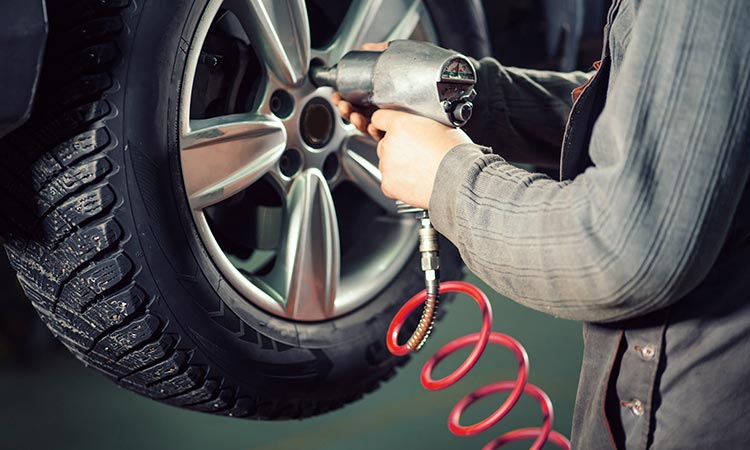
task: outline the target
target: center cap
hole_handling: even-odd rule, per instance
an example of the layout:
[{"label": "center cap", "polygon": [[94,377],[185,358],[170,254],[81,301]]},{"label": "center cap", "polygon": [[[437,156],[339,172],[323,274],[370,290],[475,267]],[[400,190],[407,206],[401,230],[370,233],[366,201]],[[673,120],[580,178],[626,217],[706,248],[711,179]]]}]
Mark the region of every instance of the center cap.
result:
[{"label": "center cap", "polygon": [[314,148],[321,148],[328,144],[333,134],[335,117],[332,109],[329,103],[322,98],[318,97],[308,102],[302,112],[300,122],[300,129],[303,140],[310,146]]}]

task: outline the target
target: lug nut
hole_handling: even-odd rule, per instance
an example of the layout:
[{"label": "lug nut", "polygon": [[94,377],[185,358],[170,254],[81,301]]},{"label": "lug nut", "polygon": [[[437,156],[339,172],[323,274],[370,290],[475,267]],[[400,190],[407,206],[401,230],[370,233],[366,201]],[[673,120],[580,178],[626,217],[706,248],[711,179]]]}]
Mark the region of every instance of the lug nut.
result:
[{"label": "lug nut", "polygon": [[302,158],[301,154],[298,150],[294,149],[289,149],[284,152],[279,160],[279,169],[282,174],[287,177],[292,177],[298,173],[302,166]]},{"label": "lug nut", "polygon": [[294,108],[294,99],[289,93],[283,90],[277,90],[272,95],[270,99],[270,108],[272,113],[279,118],[285,118],[290,116]]}]

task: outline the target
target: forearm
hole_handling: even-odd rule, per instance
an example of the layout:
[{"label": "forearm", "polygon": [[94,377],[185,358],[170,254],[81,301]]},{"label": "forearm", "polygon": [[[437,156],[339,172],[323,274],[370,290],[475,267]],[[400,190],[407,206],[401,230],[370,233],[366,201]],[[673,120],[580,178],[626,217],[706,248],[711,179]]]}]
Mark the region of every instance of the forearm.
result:
[{"label": "forearm", "polygon": [[561,143],[565,125],[572,105],[571,91],[588,80],[588,74],[581,72],[564,73],[504,67],[492,58],[485,58],[478,62],[477,96],[474,115],[465,129],[475,142],[492,148],[511,162],[527,163],[550,168],[558,168]]},{"label": "forearm", "polygon": [[[642,315],[674,302],[700,282],[708,271],[722,246],[743,185],[747,179],[748,157],[734,157],[735,171],[724,160],[704,161],[690,168],[692,184],[681,191],[684,179],[661,176],[650,182],[634,171],[602,184],[592,169],[572,182],[557,182],[542,174],[531,173],[512,166],[496,155],[482,153],[475,145],[464,145],[454,149],[445,158],[438,173],[430,207],[434,226],[457,246],[468,268],[499,292],[524,305],[562,318],[595,322],[615,321]],[[715,177],[723,169],[732,175],[719,181]],[[658,192],[644,192],[638,187],[641,183]],[[675,169],[662,167],[658,171]]]}]

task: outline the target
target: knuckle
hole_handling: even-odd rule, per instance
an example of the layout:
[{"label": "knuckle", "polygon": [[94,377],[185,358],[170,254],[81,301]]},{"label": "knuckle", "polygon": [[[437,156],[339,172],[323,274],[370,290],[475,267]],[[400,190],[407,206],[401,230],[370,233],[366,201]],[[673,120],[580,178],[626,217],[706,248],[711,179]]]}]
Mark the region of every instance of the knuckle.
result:
[{"label": "knuckle", "polygon": [[[380,159],[380,165],[382,166],[382,162],[384,155],[384,145],[385,139],[381,139],[378,143],[376,150],[377,155]],[[381,166],[381,169],[382,171],[382,167]]]},{"label": "knuckle", "polygon": [[385,159],[389,151],[389,139],[386,137],[384,137],[378,141],[378,155],[381,159]]},{"label": "knuckle", "polygon": [[385,196],[389,198],[393,198],[389,184],[387,182],[383,181],[381,184],[381,190]]}]

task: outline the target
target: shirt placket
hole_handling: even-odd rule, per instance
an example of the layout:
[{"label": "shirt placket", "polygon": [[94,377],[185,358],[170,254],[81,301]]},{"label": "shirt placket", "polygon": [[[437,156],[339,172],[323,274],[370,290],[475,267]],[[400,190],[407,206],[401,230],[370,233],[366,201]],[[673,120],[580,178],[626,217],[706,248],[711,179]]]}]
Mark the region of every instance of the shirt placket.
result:
[{"label": "shirt placket", "polygon": [[626,330],[625,335],[627,346],[622,358],[616,387],[621,409],[621,418],[628,448],[637,449],[646,449],[648,444],[648,437],[653,417],[653,406],[654,390],[660,362],[663,352],[663,340],[665,325],[654,326],[654,327]]},{"label": "shirt placket", "polygon": [[578,166],[577,161],[585,157],[588,161],[587,151],[590,134],[593,127],[592,122],[596,120],[600,111],[592,112],[596,106],[603,107],[603,100],[601,105],[596,105],[597,97],[594,93],[603,88],[599,85],[608,80],[611,61],[610,52],[610,31],[612,23],[622,0],[614,0],[608,14],[608,19],[605,25],[604,34],[604,43],[600,60],[593,76],[574,96],[574,101],[568,119],[564,133],[560,159],[560,180],[572,179],[577,173]]}]

